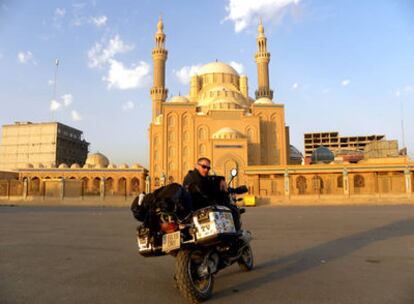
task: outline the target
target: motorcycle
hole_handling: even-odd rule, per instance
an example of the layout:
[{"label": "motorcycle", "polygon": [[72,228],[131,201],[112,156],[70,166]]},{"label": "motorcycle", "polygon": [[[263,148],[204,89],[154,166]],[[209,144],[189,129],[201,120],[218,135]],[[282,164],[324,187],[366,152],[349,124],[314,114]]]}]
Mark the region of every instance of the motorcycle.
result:
[{"label": "motorcycle", "polygon": [[[173,213],[159,212],[155,215],[159,220],[160,231],[151,232],[149,228],[142,226],[137,230],[137,238],[139,253],[146,257],[159,256],[169,254],[176,258],[174,279],[177,287],[182,296],[193,303],[200,303],[212,297],[215,276],[219,271],[237,262],[242,271],[249,271],[254,267],[253,253],[250,245],[251,237],[250,232],[242,229],[236,231],[235,222],[232,215],[237,211],[239,219],[241,214],[245,212],[245,208],[239,208],[236,204],[236,195],[246,193],[248,189],[244,186],[236,188],[227,188],[231,205],[214,205],[194,211],[184,218],[180,219]],[[229,183],[237,176],[237,169],[232,169],[231,174],[232,178]]]}]

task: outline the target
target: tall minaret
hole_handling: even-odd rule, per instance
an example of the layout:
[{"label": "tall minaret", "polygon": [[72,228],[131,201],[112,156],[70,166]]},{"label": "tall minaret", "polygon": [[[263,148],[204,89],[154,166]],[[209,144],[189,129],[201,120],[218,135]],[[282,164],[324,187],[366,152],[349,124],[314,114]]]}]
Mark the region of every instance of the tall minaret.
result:
[{"label": "tall minaret", "polygon": [[273,97],[273,92],[269,86],[269,72],[268,65],[270,61],[270,54],[267,50],[267,40],[264,34],[264,29],[261,19],[258,28],[258,38],[257,36],[258,51],[256,52],[255,59],[257,65],[258,77],[258,88],[255,94],[257,99],[262,97],[266,97],[272,99]]},{"label": "tall minaret", "polygon": [[165,65],[168,53],[168,52],[165,48],[165,40],[166,36],[163,31],[163,22],[160,16],[157,26],[157,31],[155,35],[155,46],[152,52],[153,64],[154,69],[153,74],[154,75],[153,82],[153,86],[150,91],[153,107],[152,105],[153,121],[161,112],[161,103],[165,101],[167,97],[168,91],[165,87]]}]

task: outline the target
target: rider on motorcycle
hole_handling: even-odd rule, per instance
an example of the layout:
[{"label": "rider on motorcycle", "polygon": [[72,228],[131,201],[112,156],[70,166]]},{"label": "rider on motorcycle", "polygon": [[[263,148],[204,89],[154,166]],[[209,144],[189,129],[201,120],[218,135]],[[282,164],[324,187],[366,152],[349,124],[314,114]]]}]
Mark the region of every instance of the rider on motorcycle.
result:
[{"label": "rider on motorcycle", "polygon": [[195,169],[188,172],[183,181],[183,185],[192,197],[193,209],[195,210],[216,204],[224,205],[230,209],[232,213],[236,231],[240,231],[240,216],[238,208],[230,204],[228,197],[229,190],[223,176],[212,176],[208,175],[211,168],[211,161],[205,157],[200,157],[195,165]]}]

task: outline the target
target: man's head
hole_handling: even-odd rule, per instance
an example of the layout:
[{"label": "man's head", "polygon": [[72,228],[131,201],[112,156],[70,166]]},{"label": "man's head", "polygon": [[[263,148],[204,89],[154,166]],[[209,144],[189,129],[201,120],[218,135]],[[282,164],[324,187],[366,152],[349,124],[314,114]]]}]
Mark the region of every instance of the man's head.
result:
[{"label": "man's head", "polygon": [[195,167],[198,172],[203,176],[207,176],[211,168],[210,163],[211,163],[209,159],[205,157],[200,157],[197,162]]}]

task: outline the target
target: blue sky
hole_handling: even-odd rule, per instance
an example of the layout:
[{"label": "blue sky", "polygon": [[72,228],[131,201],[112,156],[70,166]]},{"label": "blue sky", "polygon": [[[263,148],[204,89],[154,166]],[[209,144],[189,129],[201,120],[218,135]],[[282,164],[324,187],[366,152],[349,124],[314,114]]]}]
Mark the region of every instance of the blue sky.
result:
[{"label": "blue sky", "polygon": [[[397,139],[402,146],[401,117],[401,104],[404,115],[405,142],[411,156],[414,156],[414,7],[413,1],[385,1],[239,0],[179,1],[166,0],[120,1],[2,1],[0,6],[0,125],[19,121],[38,122],[56,120],[84,131],[85,138],[91,143],[90,152],[100,151],[115,163],[127,162],[148,165],[148,144],[147,131],[151,116],[151,102],[149,91],[151,85],[153,36],[159,14],[163,16],[169,54],[167,65],[167,87],[172,95],[188,94],[189,87],[186,82],[191,72],[201,65],[217,59],[232,64],[249,77],[249,92],[252,97],[256,88],[256,67],[254,62],[258,17],[262,17],[271,54],[270,79],[276,102],[285,104],[286,122],[290,127],[291,143],[303,151],[303,133],[336,130],[345,136],[356,135],[385,134],[388,139]],[[53,89],[55,58],[59,58],[55,102]]]}]

